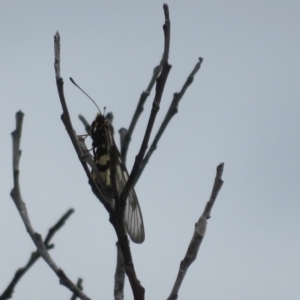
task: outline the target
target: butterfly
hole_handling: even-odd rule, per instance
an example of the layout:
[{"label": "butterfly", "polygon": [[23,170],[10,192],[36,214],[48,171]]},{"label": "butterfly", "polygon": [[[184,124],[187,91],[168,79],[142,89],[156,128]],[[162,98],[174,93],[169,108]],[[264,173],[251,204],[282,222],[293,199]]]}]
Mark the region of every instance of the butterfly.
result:
[{"label": "butterfly", "polygon": [[[90,131],[90,135],[92,139],[92,148],[94,161],[98,170],[98,176],[96,176],[92,169],[92,175],[101,190],[103,194],[108,194],[113,198],[113,191],[117,191],[117,195],[119,198],[123,190],[129,177],[128,172],[123,162],[119,151],[113,137],[113,129],[108,119],[106,118],[99,112],[91,125]],[[126,229],[132,241],[136,243],[142,243],[145,238],[145,233],[143,219],[140,207],[134,188],[130,189],[124,210],[123,221]]]}]

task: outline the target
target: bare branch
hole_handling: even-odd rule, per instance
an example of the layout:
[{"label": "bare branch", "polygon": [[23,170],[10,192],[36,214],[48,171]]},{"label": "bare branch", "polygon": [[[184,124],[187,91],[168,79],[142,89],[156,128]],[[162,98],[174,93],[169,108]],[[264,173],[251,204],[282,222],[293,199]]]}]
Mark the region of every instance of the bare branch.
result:
[{"label": "bare branch", "polygon": [[178,297],[178,292],[183,281],[186,273],[190,265],[196,260],[198,252],[206,231],[207,221],[210,217],[210,214],[215,201],[220,190],[223,184],[222,175],[224,167],[224,163],[221,163],[217,168],[217,170],[213,188],[209,201],[208,201],[202,214],[198,221],[195,225],[195,228],[193,236],[184,259],[181,261],[179,271],[174,285],[170,295],[167,300],[176,300]]},{"label": "bare branch", "polygon": [[57,31],[55,36],[54,37],[55,43],[54,41],[54,46],[55,58],[54,67],[55,71],[56,79],[60,79],[60,35],[58,31]]},{"label": "bare branch", "polygon": [[11,192],[11,196],[20,214],[25,226],[28,233],[32,239],[35,244],[40,255],[55,273],[56,273],[60,280],[60,283],[69,289],[74,293],[81,299],[87,300],[91,298],[89,298],[77,288],[75,284],[67,277],[63,270],[59,268],[51,257],[46,247],[46,246],[42,240],[41,235],[36,232],[32,227],[26,207],[21,195],[19,183],[19,164],[21,152],[20,147],[23,117],[25,115],[21,112],[16,113],[16,130],[12,132],[13,146],[13,174],[14,186]]},{"label": "bare branch", "polygon": [[151,112],[145,134],[140,150],[137,156],[136,156],[134,165],[126,185],[120,197],[120,203],[125,207],[127,197],[131,188],[132,188],[136,177],[138,173],[143,159],[145,154],[148,147],[148,144],[152,130],[159,108],[164,89],[171,67],[168,61],[170,42],[170,26],[169,9],[166,3],[163,6],[165,17],[165,24],[163,25],[164,35],[164,49],[162,61],[162,70],[160,74],[156,81],[156,91],[153,103]]},{"label": "bare branch", "polygon": [[[10,299],[18,282],[23,276],[40,257],[40,255],[38,251],[33,251],[28,261],[24,267],[18,269],[15,274],[12,280],[9,284],[8,286],[0,297],[0,300]],[[54,248],[54,244],[50,244],[50,241],[54,235],[65,223],[65,222],[74,211],[74,209],[69,209],[59,220],[53,227],[49,229],[48,233],[44,241],[45,246],[49,250],[53,248]]]},{"label": "bare branch", "polygon": [[119,132],[120,132],[121,141],[120,146],[121,151],[120,152],[123,161],[125,165],[126,163],[127,154],[132,135],[139,118],[142,113],[144,109],[144,105],[146,101],[149,96],[158,76],[159,76],[162,66],[163,60],[161,60],[160,65],[159,65],[154,68],[152,77],[148,86],[146,90],[142,92],[134,114],[128,130],[124,128],[121,128]]},{"label": "bare branch", "polygon": [[71,208],[64,214],[54,226],[50,228],[46,237],[44,241],[44,242],[47,248],[48,244],[49,246],[50,241],[54,235],[65,223],[70,216],[70,215],[74,213],[74,209],[72,208]]},{"label": "bare branch", "polygon": [[[165,23],[163,27],[165,40],[164,52],[162,60],[162,70],[160,75],[156,81],[156,91],[150,116],[143,141],[139,153],[136,157],[135,163],[133,167],[132,171],[119,199],[120,206],[119,206],[121,210],[116,212],[117,217],[113,219],[111,214],[110,222],[116,227],[114,228],[119,227],[117,223],[120,219],[119,217],[123,215],[123,212],[130,189],[133,187],[133,183],[139,169],[147,148],[150,136],[159,107],[162,96],[171,66],[168,62],[169,51],[170,41],[170,26],[169,11],[168,6],[164,4]],[[124,258],[125,264],[125,269],[133,291],[134,299],[144,299],[144,289],[136,277],[134,270],[133,263],[130,267],[130,261],[126,261],[131,257],[131,253],[127,252],[129,248],[129,244],[127,238],[125,239],[124,235],[120,236],[121,231],[117,231],[118,237],[121,247]],[[122,243],[128,245],[128,249],[127,247],[123,248]]]},{"label": "bare branch", "polygon": [[174,93],[173,99],[171,103],[168,111],[150,147],[142,162],[137,176],[135,180],[134,185],[135,186],[141,175],[145,167],[149,161],[153,153],[157,148],[158,143],[161,137],[169,123],[175,114],[178,113],[178,105],[180,101],[184,95],[189,86],[191,85],[194,79],[194,77],[199,70],[201,66],[203,60],[200,56],[199,60],[192,71],[188,77],[181,90],[179,93]]},{"label": "bare branch", "polygon": [[122,251],[120,247],[119,242],[116,243],[117,251],[117,264],[115,274],[115,280],[114,295],[114,299],[117,300],[123,300],[124,298],[124,290],[125,272],[125,268],[124,259],[122,253]]}]

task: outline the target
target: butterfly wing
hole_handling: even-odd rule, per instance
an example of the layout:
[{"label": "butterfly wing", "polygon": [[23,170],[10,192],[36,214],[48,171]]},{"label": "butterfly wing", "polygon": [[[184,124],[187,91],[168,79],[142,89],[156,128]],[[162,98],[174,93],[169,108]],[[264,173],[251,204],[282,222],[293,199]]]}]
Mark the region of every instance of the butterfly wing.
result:
[{"label": "butterfly wing", "polygon": [[[124,224],[130,237],[133,242],[138,243],[142,243],[145,238],[145,233],[142,215],[138,200],[135,191],[133,187],[129,192],[124,211]],[[118,157],[118,162],[116,166],[116,187],[120,197],[120,195],[123,190],[125,186],[129,176],[127,171],[121,159],[120,154]]]}]

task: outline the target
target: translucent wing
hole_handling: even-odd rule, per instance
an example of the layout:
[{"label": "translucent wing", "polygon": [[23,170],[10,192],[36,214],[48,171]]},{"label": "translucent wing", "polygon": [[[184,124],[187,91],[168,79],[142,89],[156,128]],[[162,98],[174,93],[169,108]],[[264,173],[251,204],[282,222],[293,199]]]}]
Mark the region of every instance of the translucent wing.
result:
[{"label": "translucent wing", "polygon": [[[130,237],[133,242],[138,243],[142,243],[145,238],[145,233],[142,215],[141,211],[136,194],[133,188],[132,188],[129,193],[126,203],[124,214],[124,224]],[[120,195],[128,179],[128,173],[121,159],[120,155],[118,155],[118,162],[116,168],[116,181],[115,179],[117,189],[120,197]]]}]

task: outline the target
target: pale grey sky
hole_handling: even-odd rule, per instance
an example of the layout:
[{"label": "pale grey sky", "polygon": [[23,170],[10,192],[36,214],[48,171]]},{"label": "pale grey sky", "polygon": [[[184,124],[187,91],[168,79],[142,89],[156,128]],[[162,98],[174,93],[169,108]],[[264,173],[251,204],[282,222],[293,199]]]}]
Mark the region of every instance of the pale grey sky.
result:
[{"label": "pale grey sky", "polygon": [[[172,121],[136,188],[145,221],[146,239],[143,245],[131,245],[137,274],[146,290],[146,299],[167,299],[197,220],[211,192],[216,166],[221,162],[225,163],[224,184],[216,203],[196,262],[191,266],[179,294],[179,299],[222,299],[226,300],[299,299],[300,259],[299,140],[300,1],[174,1],[169,3],[171,20],[171,39],[170,62],[173,66],[168,80],[154,132],[162,121],[174,93],[179,90],[200,56],[204,58],[203,65],[179,106],[179,112]],[[61,110],[55,83],[53,64],[53,36],[58,29],[61,35],[61,74],[65,81],[65,93],[76,132],[85,133],[77,117],[80,112],[91,122],[98,111],[68,80],[71,75],[95,100],[99,106],[113,112],[115,129],[128,126],[140,94],[147,86],[153,69],[159,62],[163,48],[163,1],[140,2],[126,1],[0,1],[1,61],[0,65],[1,131],[2,140],[0,206],[0,234],[1,248],[0,294],[7,285],[17,268],[25,264],[34,246],[9,195],[12,186],[11,151],[11,133],[15,127],[15,112],[21,109],[25,114],[21,147],[21,188],[33,225],[38,233],[44,234],[68,208],[73,207],[76,212],[54,239],[55,247],[50,254],[74,281],[82,276],[85,293],[93,299],[112,299],[116,251],[114,245],[116,238],[106,212],[93,195],[60,118]],[[56,276],[41,259],[21,281],[16,288],[14,299],[70,299],[70,292],[59,284]],[[129,171],[139,147],[153,98],[152,92],[133,138],[128,156]],[[133,299],[126,281],[125,299]]]}]

